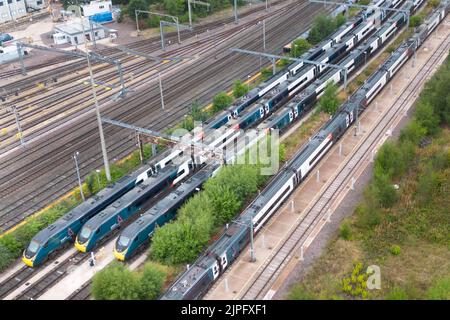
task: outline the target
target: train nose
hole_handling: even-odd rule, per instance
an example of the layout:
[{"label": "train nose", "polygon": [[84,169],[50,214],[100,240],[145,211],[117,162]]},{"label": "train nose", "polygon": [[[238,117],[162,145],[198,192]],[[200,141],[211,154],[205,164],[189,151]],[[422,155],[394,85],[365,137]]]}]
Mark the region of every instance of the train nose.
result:
[{"label": "train nose", "polygon": [[77,239],[75,242],[75,245],[76,249],[80,251],[81,252],[86,252],[86,245],[80,244]]},{"label": "train nose", "polygon": [[120,261],[124,261],[125,259],[125,252],[119,252],[114,248],[113,252],[116,259]]},{"label": "train nose", "polygon": [[32,267],[33,267],[33,262],[35,262],[31,259],[27,258],[24,256],[22,256],[22,260],[27,266]]}]

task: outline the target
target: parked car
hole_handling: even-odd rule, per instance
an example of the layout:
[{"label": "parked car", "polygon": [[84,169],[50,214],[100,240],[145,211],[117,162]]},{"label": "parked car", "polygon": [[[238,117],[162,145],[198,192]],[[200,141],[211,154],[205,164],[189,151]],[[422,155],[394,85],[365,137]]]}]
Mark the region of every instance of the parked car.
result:
[{"label": "parked car", "polygon": [[3,45],[3,43],[14,39],[13,38],[11,35],[7,34],[0,34],[0,45]]}]

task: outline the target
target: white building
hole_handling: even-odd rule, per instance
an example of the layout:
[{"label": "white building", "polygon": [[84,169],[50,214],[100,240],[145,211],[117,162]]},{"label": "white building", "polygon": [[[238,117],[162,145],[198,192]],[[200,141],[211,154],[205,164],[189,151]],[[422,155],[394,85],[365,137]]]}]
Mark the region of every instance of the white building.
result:
[{"label": "white building", "polygon": [[[54,30],[55,32],[53,36],[55,44],[59,44],[68,43],[75,46],[79,45],[84,43],[83,31],[82,30],[81,19],[75,19],[71,21],[64,24],[54,26]],[[100,39],[105,38],[105,31],[102,27],[95,23],[92,23],[93,28],[91,32],[91,27],[89,22],[87,19],[83,19],[84,30],[87,38],[89,42],[92,37],[91,33],[93,33],[96,40]]]},{"label": "white building", "polygon": [[27,14],[25,2],[24,0],[0,0],[0,23],[3,23],[9,21],[14,20]]},{"label": "white building", "polygon": [[111,0],[107,0],[105,1],[91,1],[89,4],[81,5],[82,11],[83,16],[87,17],[92,16],[96,14],[110,12],[112,12],[112,2]]},{"label": "white building", "polygon": [[46,1],[42,0],[25,0],[26,4],[27,11],[30,12],[37,11],[45,8],[46,6]]}]

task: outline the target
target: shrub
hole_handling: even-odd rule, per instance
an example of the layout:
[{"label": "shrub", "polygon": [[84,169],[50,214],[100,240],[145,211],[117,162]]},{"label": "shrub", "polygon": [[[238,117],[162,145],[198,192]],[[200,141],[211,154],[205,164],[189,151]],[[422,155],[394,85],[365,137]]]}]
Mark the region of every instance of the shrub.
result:
[{"label": "shrub", "polygon": [[143,271],[138,280],[139,284],[139,298],[143,300],[153,300],[157,298],[161,293],[163,286],[167,276],[166,272],[162,268],[157,265],[150,262],[145,264]]},{"label": "shrub", "polygon": [[232,97],[229,96],[225,93],[227,92],[222,92],[218,94],[213,98],[213,104],[212,109],[213,107],[213,112],[217,112],[222,110],[228,107],[232,104],[233,100]]},{"label": "shrub", "polygon": [[319,102],[319,103],[321,110],[331,115],[335,113],[338,108],[340,104],[340,101],[337,95],[338,89],[338,88],[334,83],[330,83],[326,86],[324,94],[320,97]]},{"label": "shrub", "polygon": [[178,220],[165,225],[161,228],[157,228],[153,237],[152,245],[150,249],[150,254],[157,260],[169,264],[177,264],[189,262],[196,258],[208,241],[214,224],[212,210],[213,206],[204,193],[199,193],[192,198],[180,209]]},{"label": "shrub", "polygon": [[0,244],[0,270],[4,270],[11,262],[15,260],[15,256],[14,253],[9,250],[6,246],[1,243]]},{"label": "shrub", "polygon": [[246,94],[249,90],[249,86],[246,84],[245,84],[240,80],[236,80],[233,85],[233,95],[235,98],[239,98]]},{"label": "shrub", "polygon": [[352,235],[350,223],[347,221],[346,221],[342,223],[339,229],[339,235],[342,239],[347,240],[351,240]]},{"label": "shrub", "polygon": [[413,15],[415,16],[411,16],[409,22],[409,27],[414,28],[419,26],[423,21],[422,17],[421,17],[417,15]]},{"label": "shrub", "polygon": [[292,42],[291,51],[291,53],[290,51],[292,57],[296,58],[300,56],[311,48],[313,46],[305,39],[297,39]]},{"label": "shrub", "polygon": [[390,248],[390,253],[393,255],[400,255],[401,251],[401,250],[400,246],[396,245],[392,245]]},{"label": "shrub", "polygon": [[115,261],[108,266],[94,275],[92,285],[92,294],[95,300],[128,300],[137,299],[139,296],[139,285],[137,277],[124,265]]},{"label": "shrub", "polygon": [[414,116],[419,125],[426,129],[426,133],[429,135],[433,135],[438,131],[439,127],[439,116],[434,113],[433,107],[429,103],[423,102],[419,102],[416,106]]},{"label": "shrub", "polygon": [[355,297],[359,297],[365,299],[368,297],[367,285],[367,281],[369,274],[362,271],[363,267],[362,263],[358,262],[354,264],[353,272],[348,276],[343,278],[341,282],[341,287],[343,292],[351,296]]},{"label": "shrub", "polygon": [[425,137],[427,131],[426,128],[422,127],[419,123],[418,121],[413,120],[402,129],[400,135],[399,140],[400,138],[400,142],[404,143],[405,141],[409,141],[415,145],[418,145],[421,140]]}]

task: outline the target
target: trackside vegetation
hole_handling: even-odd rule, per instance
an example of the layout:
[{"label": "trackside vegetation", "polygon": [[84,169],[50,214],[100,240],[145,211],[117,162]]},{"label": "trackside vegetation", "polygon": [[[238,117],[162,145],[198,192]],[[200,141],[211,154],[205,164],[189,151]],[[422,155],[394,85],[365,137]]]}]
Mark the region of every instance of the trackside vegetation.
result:
[{"label": "trackside vegetation", "polygon": [[92,284],[92,294],[95,299],[100,300],[149,300],[156,299],[160,293],[167,278],[168,274],[167,268],[151,262],[146,263],[142,269],[137,272],[130,271],[124,264],[114,261],[101,271],[94,276]]},{"label": "trackside vegetation", "polygon": [[[357,207],[353,216],[343,222],[336,238],[329,243],[324,253],[316,262],[312,269],[299,284],[295,285],[288,297],[294,299],[314,298],[331,299],[450,299],[450,269],[446,267],[450,258],[449,244],[450,212],[450,127],[450,56],[426,84],[416,103],[412,121],[402,129],[398,140],[386,142],[379,150],[375,159],[372,180],[364,191],[362,201]],[[366,273],[368,265],[379,265],[381,274],[381,290],[368,290],[361,275]]]}]

